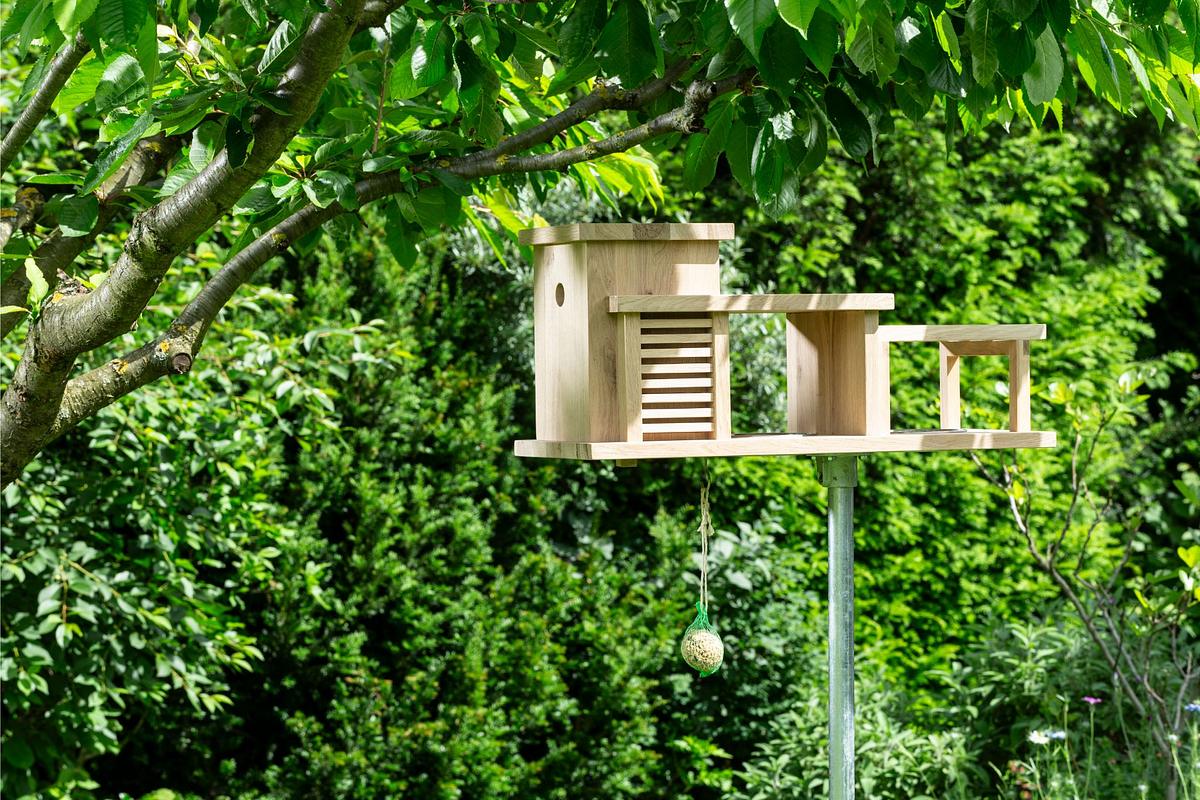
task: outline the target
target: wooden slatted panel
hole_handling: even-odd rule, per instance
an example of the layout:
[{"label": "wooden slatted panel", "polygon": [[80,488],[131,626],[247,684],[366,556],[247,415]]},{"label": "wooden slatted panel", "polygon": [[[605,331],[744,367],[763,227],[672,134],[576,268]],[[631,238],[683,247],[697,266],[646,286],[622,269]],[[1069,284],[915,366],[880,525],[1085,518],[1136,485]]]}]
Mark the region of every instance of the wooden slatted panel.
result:
[{"label": "wooden slatted panel", "polygon": [[680,317],[660,317],[642,318],[641,327],[643,331],[648,331],[660,329],[669,329],[684,330],[693,329],[699,331],[707,330],[712,328],[712,319],[708,317],[682,316]]},{"label": "wooden slatted panel", "polygon": [[652,363],[648,364],[643,362],[641,369],[643,375],[691,374],[696,375],[711,375],[711,362],[685,363]]},{"label": "wooden slatted panel", "polygon": [[712,345],[712,333],[643,333],[641,339],[644,350],[647,345],[658,344],[672,346],[687,344]]},{"label": "wooden slatted panel", "polygon": [[716,354],[714,343],[715,326],[711,316],[692,313],[660,313],[644,315],[640,321],[642,392],[641,417],[645,439],[651,441],[710,438],[714,435],[715,424],[713,360]]},{"label": "wooden slatted panel", "polygon": [[641,352],[642,360],[651,359],[694,358],[712,359],[713,349],[709,346],[685,347],[665,346],[657,347],[642,347]]},{"label": "wooden slatted panel", "polygon": [[650,389],[710,389],[713,385],[713,379],[709,377],[643,378],[641,382],[643,390]]},{"label": "wooden slatted panel", "polygon": [[711,406],[705,407],[688,407],[670,407],[666,408],[654,407],[643,407],[642,414],[643,420],[681,420],[704,419],[713,417],[713,410]]},{"label": "wooden slatted panel", "polygon": [[713,428],[712,421],[705,422],[649,422],[643,423],[643,430],[645,434],[668,433],[698,433],[711,432]]}]

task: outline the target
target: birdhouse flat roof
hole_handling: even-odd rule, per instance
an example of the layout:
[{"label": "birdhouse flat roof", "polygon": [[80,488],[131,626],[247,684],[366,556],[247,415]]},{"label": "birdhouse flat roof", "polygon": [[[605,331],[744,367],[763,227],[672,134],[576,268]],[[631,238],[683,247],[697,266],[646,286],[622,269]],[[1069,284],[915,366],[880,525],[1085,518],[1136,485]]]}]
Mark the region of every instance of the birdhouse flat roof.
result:
[{"label": "birdhouse flat roof", "polygon": [[735,227],[733,223],[578,223],[567,225],[533,228],[520,231],[518,238],[520,244],[537,246],[589,241],[699,241],[728,240],[734,237]]}]

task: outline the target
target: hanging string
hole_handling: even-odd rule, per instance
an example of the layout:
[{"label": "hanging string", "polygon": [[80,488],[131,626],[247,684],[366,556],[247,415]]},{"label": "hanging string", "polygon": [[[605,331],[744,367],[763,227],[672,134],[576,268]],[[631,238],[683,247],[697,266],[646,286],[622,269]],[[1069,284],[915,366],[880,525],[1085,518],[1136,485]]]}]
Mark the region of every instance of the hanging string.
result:
[{"label": "hanging string", "polygon": [[711,481],[708,470],[708,463],[706,458],[703,462],[703,476],[701,488],[700,503],[701,520],[699,530],[701,537],[700,590],[700,600],[703,611],[707,615],[708,603],[708,543],[709,535],[713,532],[711,520],[709,501],[709,492]]}]

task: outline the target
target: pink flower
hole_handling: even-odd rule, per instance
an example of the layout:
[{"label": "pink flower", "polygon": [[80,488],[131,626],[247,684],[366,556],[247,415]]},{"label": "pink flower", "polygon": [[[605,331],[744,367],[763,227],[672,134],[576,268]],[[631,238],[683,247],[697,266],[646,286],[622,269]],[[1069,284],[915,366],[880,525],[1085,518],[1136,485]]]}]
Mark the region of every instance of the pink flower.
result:
[{"label": "pink flower", "polygon": [[1100,704],[1103,701],[1099,698],[1088,696],[1083,696],[1083,701],[1093,706]]}]

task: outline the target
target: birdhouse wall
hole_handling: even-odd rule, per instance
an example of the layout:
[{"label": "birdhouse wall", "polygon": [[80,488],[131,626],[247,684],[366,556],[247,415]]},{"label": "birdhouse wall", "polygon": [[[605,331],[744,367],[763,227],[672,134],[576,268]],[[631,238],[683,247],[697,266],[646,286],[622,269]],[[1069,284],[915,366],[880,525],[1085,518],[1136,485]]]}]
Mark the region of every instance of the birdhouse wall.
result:
[{"label": "birdhouse wall", "polygon": [[536,246],[534,290],[537,438],[552,441],[624,441],[625,431],[621,428],[617,391],[617,317],[609,311],[608,296],[628,294],[720,294],[718,241],[711,240],[593,240]]}]

